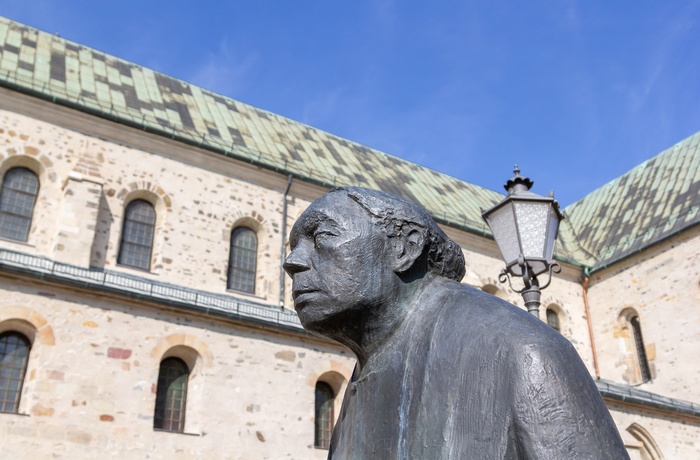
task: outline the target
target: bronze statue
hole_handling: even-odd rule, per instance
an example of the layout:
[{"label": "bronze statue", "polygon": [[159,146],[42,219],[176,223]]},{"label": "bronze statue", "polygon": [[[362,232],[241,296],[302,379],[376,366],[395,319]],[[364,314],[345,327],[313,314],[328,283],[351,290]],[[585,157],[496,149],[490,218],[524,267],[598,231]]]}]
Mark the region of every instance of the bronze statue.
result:
[{"label": "bronze statue", "polygon": [[505,301],[459,283],[466,270],[460,246],[450,240],[422,208],[402,198],[369,189],[349,187],[334,190],[313,202],[294,225],[290,237],[291,250],[284,267],[293,280],[294,304],[304,328],[345,345],[355,353],[358,362],[346,392],[329,451],[329,459],[387,460],[392,459],[430,460],[485,459],[624,459],[629,458],[613,421],[590,376],[570,342],[543,323]]}]

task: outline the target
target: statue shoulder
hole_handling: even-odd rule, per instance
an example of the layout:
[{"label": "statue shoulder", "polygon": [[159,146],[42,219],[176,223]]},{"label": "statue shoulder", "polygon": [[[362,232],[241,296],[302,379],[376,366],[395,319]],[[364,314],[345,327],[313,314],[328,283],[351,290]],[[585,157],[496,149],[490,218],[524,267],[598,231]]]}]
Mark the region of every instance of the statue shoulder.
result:
[{"label": "statue shoulder", "polygon": [[495,343],[502,349],[513,349],[514,353],[524,353],[524,350],[549,352],[552,348],[563,349],[564,354],[576,353],[569,341],[543,322],[524,310],[504,300],[475,288],[455,282],[442,284],[430,308],[433,311],[426,314],[426,322],[434,318],[449,329],[457,329],[467,342]]}]

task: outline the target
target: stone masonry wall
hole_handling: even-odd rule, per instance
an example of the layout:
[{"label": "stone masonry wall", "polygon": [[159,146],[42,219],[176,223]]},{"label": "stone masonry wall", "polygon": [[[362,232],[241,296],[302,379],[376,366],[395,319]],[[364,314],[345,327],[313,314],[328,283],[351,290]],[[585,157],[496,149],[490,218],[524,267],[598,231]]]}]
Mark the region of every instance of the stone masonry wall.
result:
[{"label": "stone masonry wall", "polygon": [[637,359],[630,328],[625,328],[620,316],[631,308],[639,316],[647,355],[652,374],[652,381],[638,386],[644,390],[680,399],[696,402],[700,401],[700,374],[698,370],[697,353],[700,342],[700,251],[700,228],[696,227],[604,271],[593,275],[590,291],[590,300],[603,377],[622,383],[638,384],[640,380],[636,376]]},{"label": "stone masonry wall", "polygon": [[[161,458],[300,459],[324,458],[328,452],[313,448],[314,390],[317,380],[334,378],[343,385],[350,378],[354,360],[338,347],[308,337],[278,333],[149,306],[145,306],[33,282],[0,279],[0,291],[3,299],[0,311],[0,330],[18,317],[31,317],[52,331],[53,340],[41,339],[39,333],[34,337],[20,410],[21,415],[0,414],[0,433],[5,458]],[[190,379],[185,434],[153,431],[153,415],[159,363],[168,352],[179,348],[196,350],[196,363]]]},{"label": "stone masonry wall", "polygon": [[[320,375],[332,382],[340,393],[352,370],[353,359],[341,348],[304,336],[267,330],[47,285],[0,277],[0,333],[3,324],[32,329],[27,322],[11,320],[17,316],[31,318],[37,330],[21,411],[29,417],[0,414],[0,432],[19,457],[33,450],[68,458],[95,458],[93,454],[133,452],[137,459],[150,451],[155,459],[163,449],[177,458],[219,457],[247,459],[284,458],[325,458],[325,452],[313,448],[313,389]],[[116,124],[102,123],[101,128],[110,135],[91,135],[0,109],[0,176],[16,165],[35,170],[41,183],[28,243],[0,240],[0,246],[82,266],[102,268],[173,284],[278,305],[282,239],[309,203],[325,190],[294,181],[288,197],[288,221],[282,229],[283,192],[288,178],[203,152],[188,151],[180,145],[160,138],[149,144],[147,135]],[[683,366],[695,358],[699,331],[698,302],[700,232],[696,229],[593,276],[588,292],[602,378],[626,383],[630,358],[618,317],[625,308],[635,308],[640,316],[655,379],[641,388],[671,397],[699,402],[697,365]],[[195,350],[186,431],[193,436],[152,431],[154,385],[160,360],[172,350]],[[579,268],[567,265],[543,293],[540,319],[548,306],[559,313],[562,334],[573,343],[592,375],[594,368]],[[116,264],[125,206],[135,198],[153,203],[157,216],[151,269],[147,272]],[[466,283],[522,306],[522,298],[496,279],[503,265],[494,242],[447,227],[446,233],[464,248],[467,267]],[[231,230],[242,225],[255,230],[259,242],[255,293],[227,292],[226,281]],[[652,436],[665,446],[680,435],[672,434],[674,421],[647,423]],[[620,429],[625,430],[635,414],[613,413]],[[285,279],[284,307],[292,308],[290,279]]]},{"label": "stone masonry wall", "polygon": [[617,403],[607,403],[632,460],[653,460],[657,459],[680,460],[700,458],[700,422],[696,419],[684,418],[675,416],[671,417],[667,414],[635,408],[626,407]]},{"label": "stone masonry wall", "polygon": [[[79,199],[94,202],[94,198],[70,196],[59,188],[82,186],[91,190],[102,189],[94,235],[80,235],[81,246],[91,250],[88,260],[93,267],[109,269],[212,292],[225,293],[230,235],[233,228],[242,225],[257,231],[258,240],[258,264],[255,295],[238,292],[233,294],[272,304],[279,303],[281,224],[284,178],[280,179],[280,190],[259,185],[257,179],[238,170],[235,163],[229,161],[225,168],[195,166],[166,156],[167,152],[147,152],[92,137],[6,111],[0,113],[0,126],[7,126],[0,138],[6,145],[6,159],[0,158],[0,167],[16,158],[25,158],[22,152],[31,151],[41,162],[52,165],[50,170],[41,169],[42,186],[28,246],[7,242],[19,250],[44,255],[65,247],[65,222],[94,222],[94,207],[74,204]],[[157,217],[152,263],[150,273],[116,264],[125,205],[135,198],[146,199],[155,205]],[[587,366],[592,369],[591,353],[577,273],[570,270],[543,292],[542,318],[547,307],[552,305],[560,314],[562,332],[576,347]],[[495,244],[457,231],[445,229],[465,249],[467,272],[464,282],[478,288],[495,287],[502,298],[522,306],[522,298],[496,280],[502,266]],[[289,200],[286,233],[315,196],[294,196],[294,185]],[[65,250],[59,260],[79,262],[86,259],[86,255]],[[285,307],[291,308],[291,283],[287,277]],[[74,177],[88,178],[91,182],[77,182]],[[48,238],[40,239],[35,234],[46,234]]]}]

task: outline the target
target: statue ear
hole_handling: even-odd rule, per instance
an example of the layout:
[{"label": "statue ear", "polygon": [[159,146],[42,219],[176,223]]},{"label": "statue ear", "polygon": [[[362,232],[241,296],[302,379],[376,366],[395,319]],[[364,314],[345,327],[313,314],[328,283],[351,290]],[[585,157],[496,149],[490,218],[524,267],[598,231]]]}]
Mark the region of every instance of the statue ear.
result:
[{"label": "statue ear", "polygon": [[417,259],[422,255],[425,245],[425,232],[417,229],[412,229],[405,234],[395,239],[395,264],[394,271],[397,273],[403,273],[412,268]]}]

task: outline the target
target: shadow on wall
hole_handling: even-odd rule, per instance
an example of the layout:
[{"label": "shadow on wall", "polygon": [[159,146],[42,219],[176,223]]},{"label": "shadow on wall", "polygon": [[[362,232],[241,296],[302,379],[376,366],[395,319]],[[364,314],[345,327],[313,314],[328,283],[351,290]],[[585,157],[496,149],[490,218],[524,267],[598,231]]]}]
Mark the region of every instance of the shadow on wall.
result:
[{"label": "shadow on wall", "polygon": [[492,284],[487,284],[482,287],[481,290],[502,299],[507,300],[508,300],[508,297],[505,291]]},{"label": "shadow on wall", "polygon": [[91,248],[90,267],[95,268],[104,269],[105,265],[111,228],[114,221],[114,217],[110,209],[103,191],[100,197],[98,216],[93,242]]}]

